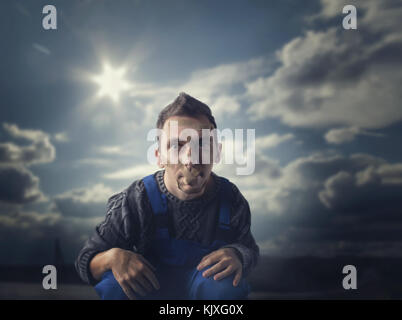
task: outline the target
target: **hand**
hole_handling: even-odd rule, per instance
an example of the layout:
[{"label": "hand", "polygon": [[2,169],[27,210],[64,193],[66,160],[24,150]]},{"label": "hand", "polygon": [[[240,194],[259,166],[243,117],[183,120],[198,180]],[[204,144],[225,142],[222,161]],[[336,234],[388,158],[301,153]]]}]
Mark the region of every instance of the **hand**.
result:
[{"label": "hand", "polygon": [[154,273],[155,269],[142,255],[126,250],[115,248],[113,254],[111,269],[115,278],[122,288],[125,293],[131,300],[136,299],[135,293],[144,296],[155,289],[158,290],[160,286],[158,281]]},{"label": "hand", "polygon": [[219,280],[224,278],[228,276],[233,273],[236,273],[233,282],[233,286],[237,286],[241,279],[242,273],[242,264],[234,248],[225,248],[214,251],[203,258],[197,267],[198,272],[199,271],[208,266],[214,263],[214,265],[202,273],[203,277],[208,277],[215,274],[214,280]]}]

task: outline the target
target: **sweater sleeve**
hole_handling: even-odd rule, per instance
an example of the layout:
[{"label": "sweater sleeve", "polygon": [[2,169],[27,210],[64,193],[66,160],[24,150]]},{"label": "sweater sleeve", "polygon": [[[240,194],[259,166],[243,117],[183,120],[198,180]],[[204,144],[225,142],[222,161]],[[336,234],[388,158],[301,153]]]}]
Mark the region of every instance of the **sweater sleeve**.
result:
[{"label": "sweater sleeve", "polygon": [[234,197],[235,200],[232,207],[231,226],[235,230],[236,236],[236,241],[223,247],[230,247],[235,249],[241,259],[243,266],[243,276],[247,276],[250,272],[257,264],[259,257],[259,248],[255,241],[250,229],[251,225],[251,216],[248,202],[234,184],[232,184]]},{"label": "sweater sleeve", "polygon": [[78,256],[75,262],[75,267],[81,279],[85,282],[92,285],[96,284],[97,281],[93,278],[89,268],[90,260],[97,254],[112,248],[117,247],[124,249],[132,249],[132,245],[130,242],[130,208],[127,196],[127,191],[125,190],[110,197],[107,203],[107,213],[105,219],[95,227],[95,231],[85,243]]}]

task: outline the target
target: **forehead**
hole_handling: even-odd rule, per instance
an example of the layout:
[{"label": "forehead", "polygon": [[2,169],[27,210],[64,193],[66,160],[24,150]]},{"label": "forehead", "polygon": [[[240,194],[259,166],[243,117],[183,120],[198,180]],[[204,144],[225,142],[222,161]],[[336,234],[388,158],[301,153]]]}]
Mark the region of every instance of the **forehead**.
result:
[{"label": "forehead", "polygon": [[214,128],[206,116],[200,116],[196,118],[184,116],[174,116],[169,118],[168,118],[163,127],[163,131],[164,130],[168,136],[175,135],[175,130],[169,130],[175,126],[177,126],[178,130],[178,134],[185,129],[193,129],[201,133],[201,129],[212,129]]}]

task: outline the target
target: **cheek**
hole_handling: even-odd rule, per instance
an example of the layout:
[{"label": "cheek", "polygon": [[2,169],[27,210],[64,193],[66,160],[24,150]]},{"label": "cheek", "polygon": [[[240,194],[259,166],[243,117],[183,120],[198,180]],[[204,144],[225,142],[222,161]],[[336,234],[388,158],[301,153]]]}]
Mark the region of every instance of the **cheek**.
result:
[{"label": "cheek", "polygon": [[166,161],[168,164],[172,164],[173,165],[178,164],[178,153],[175,151],[168,151],[167,154]]},{"label": "cheek", "polygon": [[207,179],[212,170],[213,165],[211,164],[205,164],[203,165],[202,166],[202,170],[204,174],[204,178]]},{"label": "cheek", "polygon": [[179,165],[175,164],[167,164],[165,167],[167,171],[168,171],[171,176],[175,176],[177,172],[178,172],[180,168]]},{"label": "cheek", "polygon": [[200,161],[204,161],[202,160],[204,159],[209,162],[204,164],[207,165],[208,165],[213,163],[214,159],[214,153],[217,153],[217,148],[214,149],[214,146],[211,145],[209,148],[207,146],[200,148]]}]

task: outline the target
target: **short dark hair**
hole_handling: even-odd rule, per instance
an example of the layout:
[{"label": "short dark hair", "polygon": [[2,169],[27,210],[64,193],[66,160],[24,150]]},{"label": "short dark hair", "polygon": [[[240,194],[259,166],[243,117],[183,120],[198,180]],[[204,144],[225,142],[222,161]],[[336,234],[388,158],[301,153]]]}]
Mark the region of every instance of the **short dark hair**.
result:
[{"label": "short dark hair", "polygon": [[209,121],[213,124],[214,128],[218,128],[217,127],[215,120],[212,114],[211,110],[207,105],[182,91],[177,98],[170,104],[165,107],[159,114],[158,119],[156,124],[158,128],[162,129],[167,119],[173,116],[185,116],[195,118],[198,116],[203,116],[207,117]]}]

